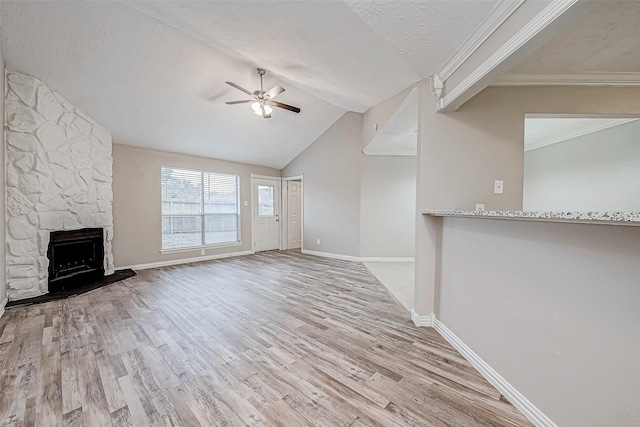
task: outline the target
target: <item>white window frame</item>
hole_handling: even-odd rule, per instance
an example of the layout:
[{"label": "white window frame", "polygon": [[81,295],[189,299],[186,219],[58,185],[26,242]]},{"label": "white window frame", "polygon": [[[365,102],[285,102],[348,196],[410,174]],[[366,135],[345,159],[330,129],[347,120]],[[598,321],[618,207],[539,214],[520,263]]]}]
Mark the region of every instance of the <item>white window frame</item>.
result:
[{"label": "white window frame", "polygon": [[[241,220],[240,183],[240,175],[232,173],[192,169],[174,166],[166,166],[164,165],[160,167],[161,175],[163,169],[173,169],[186,171],[200,173],[201,183],[201,202],[202,210],[200,214],[180,214],[166,215],[162,213],[162,205],[163,201],[161,196],[161,254],[200,250],[202,255],[204,255],[204,250],[208,248],[215,248],[237,246],[243,245],[241,238]],[[204,213],[204,177],[206,173],[232,176],[236,177],[237,225],[237,240],[233,241],[210,244],[205,244],[205,219],[206,215],[212,215]],[[201,245],[172,248],[166,249],[162,247],[163,241],[162,236],[164,217],[174,217],[177,216],[200,216],[201,224]],[[162,188],[162,176],[161,177],[161,190]]]}]

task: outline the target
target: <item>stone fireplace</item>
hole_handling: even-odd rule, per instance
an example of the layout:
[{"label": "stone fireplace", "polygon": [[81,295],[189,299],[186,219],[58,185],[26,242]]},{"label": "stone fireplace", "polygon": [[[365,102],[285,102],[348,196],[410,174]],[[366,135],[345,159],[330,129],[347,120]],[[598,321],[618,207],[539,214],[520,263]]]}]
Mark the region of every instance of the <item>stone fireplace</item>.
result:
[{"label": "stone fireplace", "polygon": [[98,280],[104,276],[104,268],[103,264],[104,254],[104,234],[102,228],[86,228],[78,230],[51,232],[47,256],[49,260],[48,279],[48,292],[73,289],[88,283]]},{"label": "stone fireplace", "polygon": [[111,243],[113,235],[112,204],[112,143],[110,133],[60,95],[35,78],[7,70],[6,75],[7,88],[5,101],[6,123],[7,268],[8,300],[13,301],[48,293],[50,268],[48,254],[51,233],[92,228],[102,229],[103,252],[100,260],[104,273],[108,275],[114,271]]}]

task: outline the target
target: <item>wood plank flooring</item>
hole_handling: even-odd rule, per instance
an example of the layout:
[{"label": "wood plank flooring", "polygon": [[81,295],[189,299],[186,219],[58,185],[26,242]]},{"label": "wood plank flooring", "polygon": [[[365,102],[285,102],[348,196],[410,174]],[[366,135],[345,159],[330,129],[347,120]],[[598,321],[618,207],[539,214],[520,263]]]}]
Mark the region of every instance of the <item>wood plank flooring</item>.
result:
[{"label": "wood plank flooring", "polygon": [[67,300],[8,310],[0,320],[0,425],[29,426],[241,426],[528,426],[532,425],[431,328],[415,328],[404,310],[361,263],[325,259],[292,252],[269,252],[243,257],[141,271],[137,277]]}]

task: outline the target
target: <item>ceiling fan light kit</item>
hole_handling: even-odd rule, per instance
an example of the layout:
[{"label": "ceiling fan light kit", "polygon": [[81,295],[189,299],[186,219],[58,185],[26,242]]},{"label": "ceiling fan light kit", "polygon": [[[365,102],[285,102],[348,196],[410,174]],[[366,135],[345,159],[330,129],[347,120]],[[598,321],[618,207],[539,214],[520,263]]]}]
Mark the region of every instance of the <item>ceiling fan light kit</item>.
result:
[{"label": "ceiling fan light kit", "polygon": [[[251,106],[254,111],[254,113],[258,115],[262,115],[262,108],[261,103],[257,101],[253,103],[252,102]],[[265,111],[267,115],[270,115],[273,110],[269,105],[264,105],[263,103]]]},{"label": "ceiling fan light kit", "polygon": [[260,78],[260,89],[252,92],[232,82],[227,81],[226,83],[231,86],[253,97],[254,99],[234,101],[227,101],[226,104],[230,105],[250,103],[255,114],[260,115],[264,118],[270,118],[274,107],[285,109],[297,113],[301,112],[300,108],[271,100],[286,90],[278,85],[265,92],[263,88],[263,77],[266,71],[261,68],[257,68],[257,71]]}]

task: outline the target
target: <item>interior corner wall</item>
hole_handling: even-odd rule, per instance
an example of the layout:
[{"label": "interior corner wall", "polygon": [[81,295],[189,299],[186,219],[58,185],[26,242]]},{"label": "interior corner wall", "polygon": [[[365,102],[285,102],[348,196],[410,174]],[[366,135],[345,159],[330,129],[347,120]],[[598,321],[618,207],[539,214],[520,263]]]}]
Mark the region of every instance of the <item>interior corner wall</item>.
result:
[{"label": "interior corner wall", "polygon": [[384,126],[402,104],[413,89],[414,85],[393,96],[368,109],[363,115],[362,124],[362,146],[363,150],[366,146]]},{"label": "interior corner wall", "polygon": [[[280,177],[280,171],[272,168],[155,150],[125,145],[115,143],[113,147],[113,187],[114,199],[113,203],[114,231],[113,250],[116,268],[149,264],[178,263],[183,259],[202,258],[248,251],[252,251],[251,212],[251,174]],[[162,166],[167,166],[197,170],[236,174],[240,176],[240,218],[241,244],[206,248],[205,255],[200,255],[200,248],[162,254],[161,181],[160,171]]]},{"label": "interior corner wall", "polygon": [[360,199],[362,162],[364,155],[361,151],[362,135],[362,114],[352,112],[348,112],[334,124],[311,145],[283,169],[282,177],[303,175],[304,210],[303,215],[304,238],[303,250],[357,257],[359,256],[360,228]]},{"label": "interior corner wall", "polygon": [[362,163],[361,194],[361,231],[360,256],[366,258],[413,258],[415,246],[416,165],[417,161],[416,156],[364,156]]},{"label": "interior corner wall", "polygon": [[599,211],[640,212],[640,120],[631,122],[525,152],[523,208],[529,211]]}]

